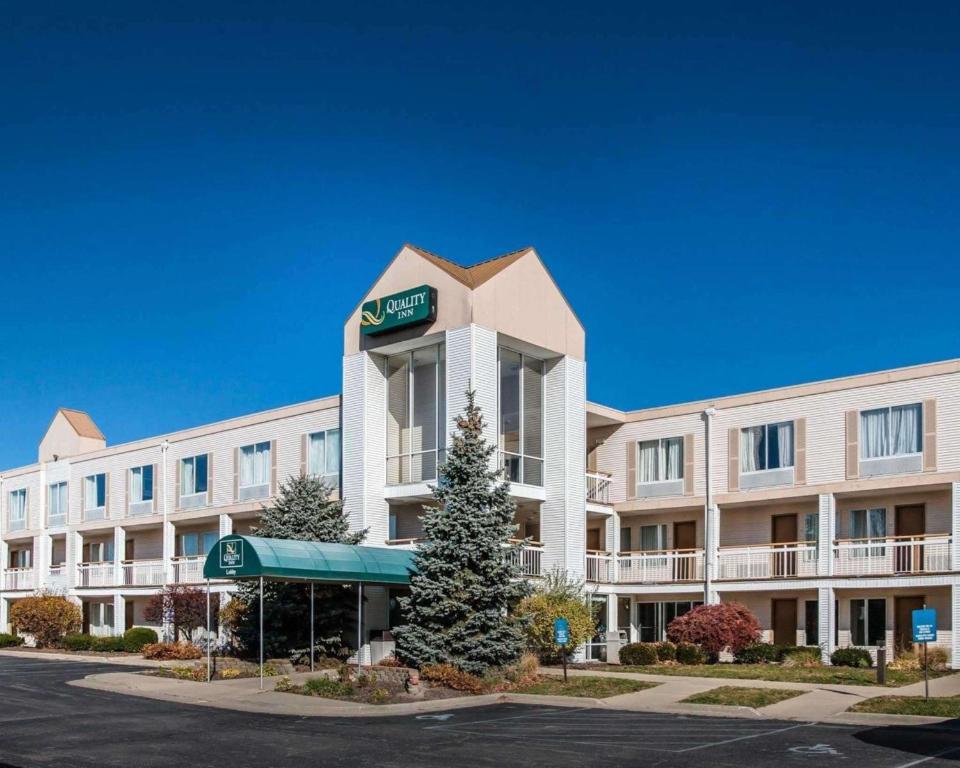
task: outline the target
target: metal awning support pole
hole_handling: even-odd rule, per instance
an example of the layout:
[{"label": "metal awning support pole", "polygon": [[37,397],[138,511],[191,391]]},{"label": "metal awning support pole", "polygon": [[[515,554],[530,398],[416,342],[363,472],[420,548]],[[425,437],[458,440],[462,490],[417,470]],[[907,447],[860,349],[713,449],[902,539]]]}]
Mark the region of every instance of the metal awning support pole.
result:
[{"label": "metal awning support pole", "polygon": [[358,583],[358,618],[357,639],[358,643],[357,654],[357,660],[358,674],[360,670],[362,662],[362,610],[363,588],[362,583]]},{"label": "metal awning support pole", "polygon": [[263,626],[263,576],[260,576],[259,581],[259,650],[260,672],[260,689],[263,690],[264,680],[264,649]]},{"label": "metal awning support pole", "polygon": [[211,651],[210,628],[211,621],[210,612],[211,607],[210,586],[210,579],[206,579],[206,630],[207,662],[207,682],[211,681]]},{"label": "metal awning support pole", "polygon": [[314,635],[314,583],[310,581],[310,669],[312,673],[314,670],[314,650],[315,646]]}]

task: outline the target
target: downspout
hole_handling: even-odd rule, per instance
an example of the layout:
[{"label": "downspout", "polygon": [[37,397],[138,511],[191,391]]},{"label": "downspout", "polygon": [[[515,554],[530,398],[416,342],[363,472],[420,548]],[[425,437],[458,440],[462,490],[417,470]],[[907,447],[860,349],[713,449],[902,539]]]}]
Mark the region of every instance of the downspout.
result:
[{"label": "downspout", "polygon": [[[163,586],[166,587],[170,583],[171,567],[171,553],[168,546],[168,532],[167,528],[168,518],[168,491],[167,456],[170,443],[165,439],[160,445],[161,453],[162,480],[161,485],[162,521],[161,527],[162,535],[161,539],[162,545],[163,569]],[[165,615],[162,619],[161,630],[165,640],[169,639],[169,623]],[[176,641],[176,636],[172,639]]]},{"label": "downspout", "polygon": [[712,420],[716,413],[716,409],[711,407],[704,410],[703,415],[705,427],[705,492],[704,527],[704,605],[710,604],[710,596],[712,583],[711,574],[713,563],[712,550],[713,546],[712,535],[712,505],[711,448]]}]

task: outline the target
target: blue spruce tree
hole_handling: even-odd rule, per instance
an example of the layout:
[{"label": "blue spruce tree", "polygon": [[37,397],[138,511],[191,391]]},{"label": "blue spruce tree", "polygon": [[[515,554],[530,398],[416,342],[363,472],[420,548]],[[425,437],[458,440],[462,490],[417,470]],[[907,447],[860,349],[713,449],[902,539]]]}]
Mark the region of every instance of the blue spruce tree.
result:
[{"label": "blue spruce tree", "polygon": [[521,579],[517,546],[509,543],[516,530],[514,505],[500,471],[490,471],[491,459],[497,449],[483,438],[484,421],[473,391],[467,391],[467,411],[459,417],[446,462],[440,467],[434,495],[436,506],[426,509],[423,521],[425,541],[417,551],[409,596],[400,600],[405,624],[395,629],[399,657],[417,667],[445,662],[476,675],[518,660],[525,644],[521,625],[509,612],[529,591],[527,583]]}]

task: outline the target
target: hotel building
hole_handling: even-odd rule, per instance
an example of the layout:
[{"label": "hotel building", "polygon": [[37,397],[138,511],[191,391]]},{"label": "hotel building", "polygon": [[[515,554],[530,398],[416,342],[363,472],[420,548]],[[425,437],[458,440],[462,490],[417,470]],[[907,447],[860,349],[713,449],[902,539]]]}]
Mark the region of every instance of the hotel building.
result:
[{"label": "hotel building", "polygon": [[[615,660],[618,642],[661,640],[671,619],[699,602],[740,601],[757,614],[768,642],[821,646],[825,657],[838,646],[908,646],[911,611],[924,605],[937,609],[939,643],[960,661],[960,548],[960,360],[638,411],[624,411],[586,401],[585,330],[533,249],[521,250],[466,268],[412,246],[403,246],[343,325],[342,394],[111,447],[88,414],[60,408],[40,444],[37,464],[3,471],[0,480],[0,627],[7,627],[10,604],[42,588],[61,591],[82,605],[86,631],[114,635],[143,622],[147,598],[167,583],[200,584],[203,556],[218,536],[249,531],[284,479],[302,472],[321,476],[340,494],[353,529],[368,528],[367,545],[415,548],[422,531],[419,519],[468,387],[474,389],[515,498],[522,571],[533,579],[555,566],[585,579],[603,631],[580,652],[589,658]],[[373,587],[366,596],[363,657],[375,660],[390,650],[388,630],[396,620],[395,594]],[[222,582],[213,589],[226,597],[233,586]]]}]

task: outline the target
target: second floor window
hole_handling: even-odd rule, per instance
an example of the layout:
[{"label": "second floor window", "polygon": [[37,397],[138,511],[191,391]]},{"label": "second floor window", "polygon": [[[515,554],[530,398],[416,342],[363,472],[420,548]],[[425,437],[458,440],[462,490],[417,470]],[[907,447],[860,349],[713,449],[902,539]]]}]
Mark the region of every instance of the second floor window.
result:
[{"label": "second floor window", "polygon": [[239,473],[239,488],[241,498],[252,498],[269,495],[269,487],[271,471],[271,447],[270,442],[263,442],[246,446],[240,448],[239,457],[240,462]]},{"label": "second floor window", "polygon": [[147,506],[152,507],[152,502],[154,495],[154,488],[153,465],[140,466],[130,469],[130,494],[131,512],[138,506]]},{"label": "second floor window", "polygon": [[544,483],[543,457],[544,453],[543,419],[544,401],[544,383],[543,362],[507,348],[500,348],[499,354],[499,444],[506,480],[541,487]]},{"label": "second floor window", "polygon": [[445,346],[440,344],[389,357],[385,362],[387,398],[386,409],[386,484],[391,485],[424,482],[437,479],[437,466],[443,461],[449,426],[445,413],[446,392],[445,373]]},{"label": "second floor window", "polygon": [[65,481],[48,485],[48,525],[61,525],[66,523],[67,515],[68,485]]},{"label": "second floor window", "polygon": [[26,528],[27,510],[27,489],[18,489],[10,492],[8,498],[8,531],[22,530]]},{"label": "second floor window", "polygon": [[86,476],[83,481],[84,495],[84,512],[86,517],[89,513],[104,512],[106,503],[106,476],[103,472],[95,475]]},{"label": "second floor window", "polygon": [[179,556],[184,557],[193,557],[206,556],[213,547],[218,539],[218,535],[216,531],[206,531],[202,532],[191,532],[183,534],[179,537]]},{"label": "second floor window", "polygon": [[751,472],[794,467],[794,423],[790,421],[745,428],[741,432],[741,472]]},{"label": "second floor window", "polygon": [[639,483],[681,480],[683,475],[683,439],[678,437],[641,441],[638,445],[638,469],[637,478]]},{"label": "second floor window", "polygon": [[328,486],[335,488],[339,486],[340,444],[340,432],[338,428],[310,434],[308,445],[308,473],[323,481]]},{"label": "second floor window", "polygon": [[920,403],[915,404],[874,409],[860,412],[860,441],[861,459],[882,458],[892,456],[918,454],[922,452],[922,408]]},{"label": "second floor window", "polygon": [[18,549],[16,550],[10,550],[9,557],[9,568],[14,569],[27,569],[31,567],[31,550],[27,549]]}]

